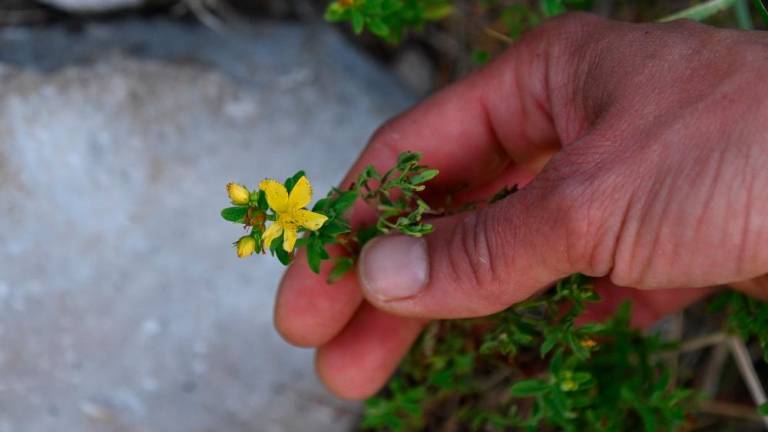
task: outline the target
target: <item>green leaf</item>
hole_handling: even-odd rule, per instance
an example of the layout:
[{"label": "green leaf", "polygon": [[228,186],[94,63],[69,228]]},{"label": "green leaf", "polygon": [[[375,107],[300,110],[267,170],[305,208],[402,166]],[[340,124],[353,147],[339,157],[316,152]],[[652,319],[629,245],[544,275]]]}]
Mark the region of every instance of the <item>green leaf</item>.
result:
[{"label": "green leaf", "polygon": [[407,165],[418,162],[421,157],[421,153],[411,152],[407,152],[401,153],[398,157],[397,165],[404,168]]},{"label": "green leaf", "polygon": [[511,395],[517,397],[526,397],[542,395],[546,393],[550,390],[550,385],[541,380],[535,379],[530,379],[528,380],[518,381],[511,386],[510,391]]},{"label": "green leaf", "polygon": [[375,237],[379,234],[379,232],[376,226],[366,227],[362,228],[357,231],[357,239],[358,243],[361,248],[369,241]]},{"label": "green leaf", "polygon": [[334,260],[334,263],[332,268],[327,279],[327,283],[334,283],[339,280],[353,268],[354,264],[354,259],[350,257],[339,257]]},{"label": "green leaf", "polygon": [[301,177],[305,176],[305,173],[302,169],[295,174],[284,182],[284,184],[286,188],[289,193],[291,192],[293,188]]},{"label": "green leaf", "polygon": [[471,53],[471,59],[473,64],[480,66],[487,64],[491,59],[491,55],[488,51],[484,50],[476,50]]},{"label": "green leaf", "polygon": [[265,212],[269,211],[269,206],[266,198],[266,194],[263,190],[259,190],[258,192],[258,196],[256,202],[259,209]]},{"label": "green leaf", "polygon": [[755,5],[760,15],[763,19],[766,26],[768,26],[768,5],[766,5],[766,1],[764,0],[754,0]]},{"label": "green leaf", "polygon": [[361,174],[361,177],[365,179],[372,179],[377,180],[381,179],[381,174],[377,171],[375,167],[369,164]]},{"label": "green leaf", "polygon": [[331,203],[331,199],[329,198],[322,198],[316,202],[312,209],[313,212],[321,213],[322,214],[326,214],[328,211],[330,207]]},{"label": "green leaf", "polygon": [[319,274],[320,272],[320,266],[322,259],[318,249],[315,242],[310,241],[307,246],[307,261],[310,268],[314,273]]},{"label": "green leaf", "polygon": [[364,29],[365,25],[365,18],[361,11],[356,9],[352,11],[352,27],[355,34],[361,34]]},{"label": "green leaf", "polygon": [[247,214],[248,208],[246,207],[230,207],[222,210],[221,213],[222,218],[230,222],[239,223],[243,222],[243,217]]},{"label": "green leaf", "polygon": [[554,347],[557,341],[556,337],[552,336],[550,336],[543,342],[540,348],[540,355],[543,359],[550,350]]},{"label": "green leaf", "polygon": [[758,407],[758,412],[763,416],[768,416],[768,402],[767,402],[765,403],[764,403]]},{"label": "green leaf", "polygon": [[385,38],[390,34],[390,28],[380,19],[376,18],[369,21],[369,30],[376,35],[380,37]]},{"label": "green leaf", "polygon": [[324,247],[322,242],[316,235],[312,235],[307,244],[307,261],[310,268],[313,272],[319,274],[320,270],[320,265],[322,261],[330,257]]},{"label": "green leaf", "polygon": [[695,5],[673,14],[662,18],[657,21],[662,22],[668,22],[680,19],[689,19],[697,21],[702,21],[712,16],[733,6],[737,0],[711,0]]},{"label": "green leaf", "polygon": [[346,9],[342,5],[337,2],[332,2],[334,3],[329,4],[325,11],[324,15],[324,19],[330,22],[338,22],[343,20],[346,14]]},{"label": "green leaf", "polygon": [[433,225],[429,224],[422,224],[420,225],[410,225],[400,226],[399,230],[404,234],[415,237],[421,237],[432,232],[433,230]]},{"label": "green leaf", "polygon": [[283,249],[282,245],[283,241],[283,237],[282,236],[277,239],[273,240],[272,245],[278,245],[274,250],[274,252],[281,264],[285,265],[289,265],[291,261],[291,255]]},{"label": "green leaf", "polygon": [[341,192],[339,196],[335,199],[333,203],[333,207],[337,214],[341,215],[349,209],[353,205],[356,200],[358,195],[356,191],[351,190],[349,191]]},{"label": "green leaf", "polygon": [[445,18],[451,15],[454,11],[454,6],[449,3],[445,3],[427,7],[424,11],[424,19],[431,21],[440,20]]},{"label": "green leaf", "polygon": [[335,219],[331,222],[327,223],[321,227],[320,232],[324,235],[334,237],[340,234],[347,233],[351,231],[349,224],[342,220]]},{"label": "green leaf", "polygon": [[439,170],[435,169],[429,169],[421,172],[411,177],[410,182],[415,185],[419,184],[424,183],[434,178],[439,174]]},{"label": "green leaf", "polygon": [[540,7],[542,14],[546,17],[552,17],[567,12],[567,10],[562,0],[540,0]]}]

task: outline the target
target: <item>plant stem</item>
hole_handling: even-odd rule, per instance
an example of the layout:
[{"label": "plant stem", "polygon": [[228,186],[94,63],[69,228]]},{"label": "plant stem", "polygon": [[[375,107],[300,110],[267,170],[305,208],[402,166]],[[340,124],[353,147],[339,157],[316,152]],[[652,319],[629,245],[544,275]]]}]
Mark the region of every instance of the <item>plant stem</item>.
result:
[{"label": "plant stem", "polygon": [[[741,338],[735,337],[729,338],[729,345],[739,370],[751,394],[756,406],[760,406],[768,401],[768,399],[755,369],[752,359],[744,342]],[[761,418],[764,424],[768,427],[768,415]]]},{"label": "plant stem", "polygon": [[489,27],[484,27],[484,31],[487,35],[510,45],[514,43],[514,39],[513,39],[506,35]]},{"label": "plant stem", "polygon": [[716,395],[719,387],[723,369],[728,359],[729,353],[727,343],[721,342],[713,347],[705,368],[701,382],[700,390],[703,395],[708,398],[714,398]]},{"label": "plant stem", "polygon": [[689,19],[697,21],[702,21],[734,5],[739,0],[711,0],[706,2],[683,10],[674,14],[662,18],[657,21],[662,22],[667,22],[682,19]]},{"label": "plant stem", "polygon": [[724,333],[718,332],[693,339],[683,342],[677,350],[669,354],[679,354],[691,351],[694,351],[705,348],[709,346],[717,344],[727,340],[728,336]]},{"label": "plant stem", "polygon": [[720,401],[713,401],[702,401],[698,411],[702,412],[722,416],[757,422],[761,421],[760,415],[756,413],[754,407]]},{"label": "plant stem", "polygon": [[768,9],[763,1],[764,0],[754,0],[755,5],[764,21],[765,24],[768,25]]},{"label": "plant stem", "polygon": [[751,13],[748,0],[737,0],[734,6],[737,20],[738,24],[740,28],[746,30],[750,30],[754,29]]}]

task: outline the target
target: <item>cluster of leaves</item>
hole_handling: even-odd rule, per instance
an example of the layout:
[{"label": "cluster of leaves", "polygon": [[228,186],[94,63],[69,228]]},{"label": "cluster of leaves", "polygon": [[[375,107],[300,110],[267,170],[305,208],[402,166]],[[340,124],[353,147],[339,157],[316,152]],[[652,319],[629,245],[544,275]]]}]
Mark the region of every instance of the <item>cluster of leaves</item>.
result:
[{"label": "cluster of leaves", "polygon": [[728,327],[733,333],[737,334],[746,340],[753,338],[758,341],[763,351],[763,356],[766,362],[768,362],[768,303],[762,302],[734,291],[731,291],[720,294],[709,302],[710,309],[714,312],[724,313],[727,318],[727,323]]},{"label": "cluster of leaves", "polygon": [[[325,18],[331,22],[349,22],[357,35],[367,29],[374,35],[390,43],[399,42],[408,31],[422,29],[426,23],[441,20],[454,14],[456,7],[453,0],[334,0],[326,9]],[[488,25],[486,32],[500,37],[507,41],[514,40],[526,31],[538,25],[546,19],[574,10],[593,10],[595,0],[477,0],[474,13],[478,13]],[[703,21],[727,9],[734,9],[739,27],[746,29],[752,29],[752,19],[748,4],[745,0],[711,0],[697,3],[691,7],[660,19],[660,21],[668,21],[682,18]],[[768,7],[765,0],[752,0],[756,12],[768,26]],[[484,63],[490,59],[491,55],[487,50],[478,50],[471,53],[476,63]]]},{"label": "cluster of leaves", "polygon": [[[655,335],[648,336],[630,327],[630,304],[624,304],[612,318],[600,323],[578,323],[578,319],[590,302],[601,301],[587,277],[574,274],[543,294],[517,304],[496,315],[478,319],[435,322],[422,335],[383,394],[368,401],[362,427],[377,430],[410,431],[425,430],[436,424],[450,424],[461,430],[543,430],[672,431],[684,428],[696,401],[690,390],[674,386],[662,354],[675,348]],[[335,260],[328,279],[333,283],[353,268],[362,246],[373,237],[394,232],[417,237],[430,233],[433,228],[424,217],[444,212],[431,209],[422,196],[427,182],[438,176],[438,171],[420,164],[420,154],[409,152],[400,154],[394,166],[383,173],[369,165],[344,189],[334,188],[311,209],[327,217],[324,224],[297,241],[296,247],[305,247],[309,266],[317,273],[323,260],[331,259],[328,248],[335,245],[343,250]],[[736,293],[725,293],[712,303],[712,309],[726,314],[731,329],[746,338],[757,338],[768,356],[768,305]],[[279,217],[269,206],[265,191],[241,188],[229,197],[239,204],[223,209],[223,218],[249,228],[257,252],[265,252],[261,241],[267,223]],[[359,199],[377,212],[376,222],[369,226],[352,228],[347,214]],[[291,261],[294,253],[285,252],[281,235],[267,249],[285,265]],[[305,174],[301,170],[282,183],[289,194]],[[505,187],[488,200],[492,203],[507,198],[518,189]]]},{"label": "cluster of leaves", "polygon": [[[333,188],[326,197],[317,201],[311,210],[328,218],[316,231],[298,229],[307,234],[296,242],[296,248],[305,247],[308,265],[315,273],[319,273],[322,261],[332,259],[328,249],[332,245],[340,245],[347,252],[335,258],[328,279],[330,283],[336,281],[353,268],[357,254],[365,243],[376,236],[393,232],[419,237],[432,231],[433,226],[423,221],[425,216],[434,213],[430,207],[418,194],[426,188],[424,184],[438,175],[439,171],[419,164],[421,154],[406,151],[399,156],[395,165],[383,174],[379,173],[374,166],[367,166],[347,189]],[[243,225],[250,231],[248,235],[256,241],[256,253],[263,253],[262,238],[268,221],[275,221],[278,217],[269,206],[264,190],[253,190],[247,202],[223,209],[221,215],[225,220]],[[374,226],[360,228],[353,234],[347,214],[359,197],[377,211],[378,217]],[[269,252],[286,266],[292,261],[294,253],[282,249],[283,239],[282,234],[269,245]],[[304,171],[300,171],[282,182],[289,194],[297,183],[305,175]]]},{"label": "cluster of leaves", "polygon": [[357,35],[367,29],[375,35],[389,42],[397,43],[408,30],[422,28],[425,23],[442,19],[451,14],[453,10],[451,2],[447,0],[336,0],[327,7],[324,18],[331,22],[349,22]]},{"label": "cluster of leaves", "polygon": [[[310,252],[308,256],[309,266],[318,272],[320,259],[327,259],[328,255],[323,246],[328,243],[334,243],[337,236],[349,232],[351,228],[343,215],[351,206],[356,198],[356,193],[352,192],[346,193],[333,189],[328,198],[318,201],[313,209],[323,208],[321,213],[329,218],[317,231],[309,231],[310,235],[297,241],[296,247],[306,246]],[[247,201],[221,210],[221,216],[227,221],[243,225],[249,232],[247,236],[255,240],[255,253],[264,253],[264,246],[262,241],[267,222],[277,220],[278,216],[270,207],[265,192],[259,188],[250,192],[250,197]],[[279,238],[274,239],[268,247],[270,254],[277,257],[282,264],[287,265],[292,261],[293,253],[284,250],[282,246],[284,233]],[[299,171],[282,183],[290,195],[299,180],[306,175],[304,171]],[[300,227],[299,232],[308,231]]]},{"label": "cluster of leaves", "polygon": [[764,1],[765,0],[754,0],[754,2],[755,6],[758,11],[764,22],[768,24],[768,7]]},{"label": "cluster of leaves", "polygon": [[367,167],[359,176],[355,185],[361,194],[361,198],[375,208],[378,213],[378,219],[375,227],[378,232],[384,234],[397,231],[410,236],[420,237],[433,231],[432,224],[423,223],[424,216],[433,213],[432,208],[417,194],[425,189],[425,183],[431,180],[439,174],[438,170],[419,165],[420,154],[411,152],[406,152],[399,155],[396,165],[385,173],[381,174],[372,166]]},{"label": "cluster of leaves", "polygon": [[[443,19],[452,14],[455,9],[452,0],[336,0],[329,4],[325,13],[326,20],[333,22],[348,22],[357,35],[367,29],[373,34],[390,43],[399,42],[407,31],[422,29],[426,23]],[[479,0],[479,6],[483,9],[496,12],[501,22],[505,26],[510,37],[515,38],[526,30],[535,26],[545,19],[573,10],[582,10],[590,8],[593,0],[539,0],[536,8],[524,3],[501,0]]]},{"label": "cluster of leaves", "polygon": [[572,431],[595,430],[620,431],[626,430],[667,431],[680,430],[686,423],[686,415],[693,406],[694,399],[691,390],[671,388],[667,364],[658,355],[674,347],[653,336],[645,336],[629,326],[630,306],[626,303],[612,319],[599,323],[576,325],[576,319],[588,302],[600,301],[587,278],[575,274],[541,296],[518,304],[496,315],[481,319],[434,323],[422,336],[382,395],[367,401],[363,427],[375,430],[412,431],[426,429],[431,421],[452,424],[459,430],[557,430]]}]

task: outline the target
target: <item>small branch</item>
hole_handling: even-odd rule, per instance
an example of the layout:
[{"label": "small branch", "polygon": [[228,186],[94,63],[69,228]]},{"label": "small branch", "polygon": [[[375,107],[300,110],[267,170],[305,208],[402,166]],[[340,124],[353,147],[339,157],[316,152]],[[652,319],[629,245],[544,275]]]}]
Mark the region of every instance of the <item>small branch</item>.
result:
[{"label": "small branch", "polygon": [[[667,340],[681,341],[684,333],[684,320],[682,312],[680,312],[671,317],[671,322],[664,332]],[[679,352],[669,358],[670,376],[670,380],[669,385],[671,389],[677,386],[679,371]]]},{"label": "small branch", "polygon": [[[753,361],[743,340],[737,337],[731,337],[729,340],[729,346],[733,355],[739,370],[752,396],[754,402],[758,406],[768,402],[768,398],[763,387],[759,377],[754,367]],[[764,424],[768,427],[768,415],[762,418]]]},{"label": "small branch", "polygon": [[489,36],[493,38],[503,42],[511,45],[514,43],[514,39],[504,34],[489,27],[484,27],[484,33]]},{"label": "small branch", "polygon": [[720,343],[713,347],[708,359],[702,375],[703,377],[700,384],[701,391],[704,396],[710,398],[714,398],[718,391],[723,370],[724,367],[728,358],[729,351],[726,343]]},{"label": "small branch", "polygon": [[702,401],[699,407],[699,411],[704,413],[735,418],[756,422],[760,422],[762,418],[752,406],[748,406],[726,402],[712,400],[708,401]]},{"label": "small branch", "polygon": [[679,354],[687,352],[699,350],[710,346],[719,344],[725,341],[730,337],[727,334],[719,332],[688,340],[682,343],[678,349],[670,354]]},{"label": "small branch", "polygon": [[754,25],[752,19],[750,8],[748,0],[737,0],[734,6],[737,20],[738,24],[740,28],[746,30],[750,30],[754,29]]},{"label": "small branch", "polygon": [[689,19],[697,21],[702,21],[716,14],[733,6],[738,0],[711,0],[706,2],[683,10],[674,14],[662,18],[657,21],[662,22],[668,22],[680,19]]}]

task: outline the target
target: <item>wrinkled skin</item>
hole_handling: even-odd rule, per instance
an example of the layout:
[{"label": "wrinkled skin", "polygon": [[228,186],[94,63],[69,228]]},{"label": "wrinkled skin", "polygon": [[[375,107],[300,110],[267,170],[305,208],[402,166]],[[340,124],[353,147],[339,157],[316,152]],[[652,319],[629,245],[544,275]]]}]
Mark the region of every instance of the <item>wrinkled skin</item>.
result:
[{"label": "wrinkled skin", "polygon": [[[425,163],[442,171],[431,187],[437,196],[461,189],[460,199],[486,198],[505,184],[526,184],[519,193],[481,210],[436,220],[436,231],[427,238],[430,277],[420,294],[391,302],[369,294],[354,274],[331,286],[309,271],[301,256],[282,280],[276,306],[276,326],[286,340],[300,346],[317,347],[317,372],[326,385],[341,397],[356,399],[370,396],[383,385],[428,319],[479,316],[496,312],[538,292],[568,274],[579,272],[600,278],[597,285],[607,300],[588,312],[586,319],[600,319],[625,298],[635,299],[635,324],[642,326],[681,309],[726,284],[765,298],[768,287],[768,227],[768,34],[721,30],[687,22],[639,25],[614,22],[587,15],[569,15],[549,22],[530,33],[490,65],[440,92],[380,128],[346,178],[345,184],[369,163],[384,169],[392,165],[398,153],[409,149],[423,153]],[[353,210],[355,224],[371,219],[371,213],[360,205]]]}]

